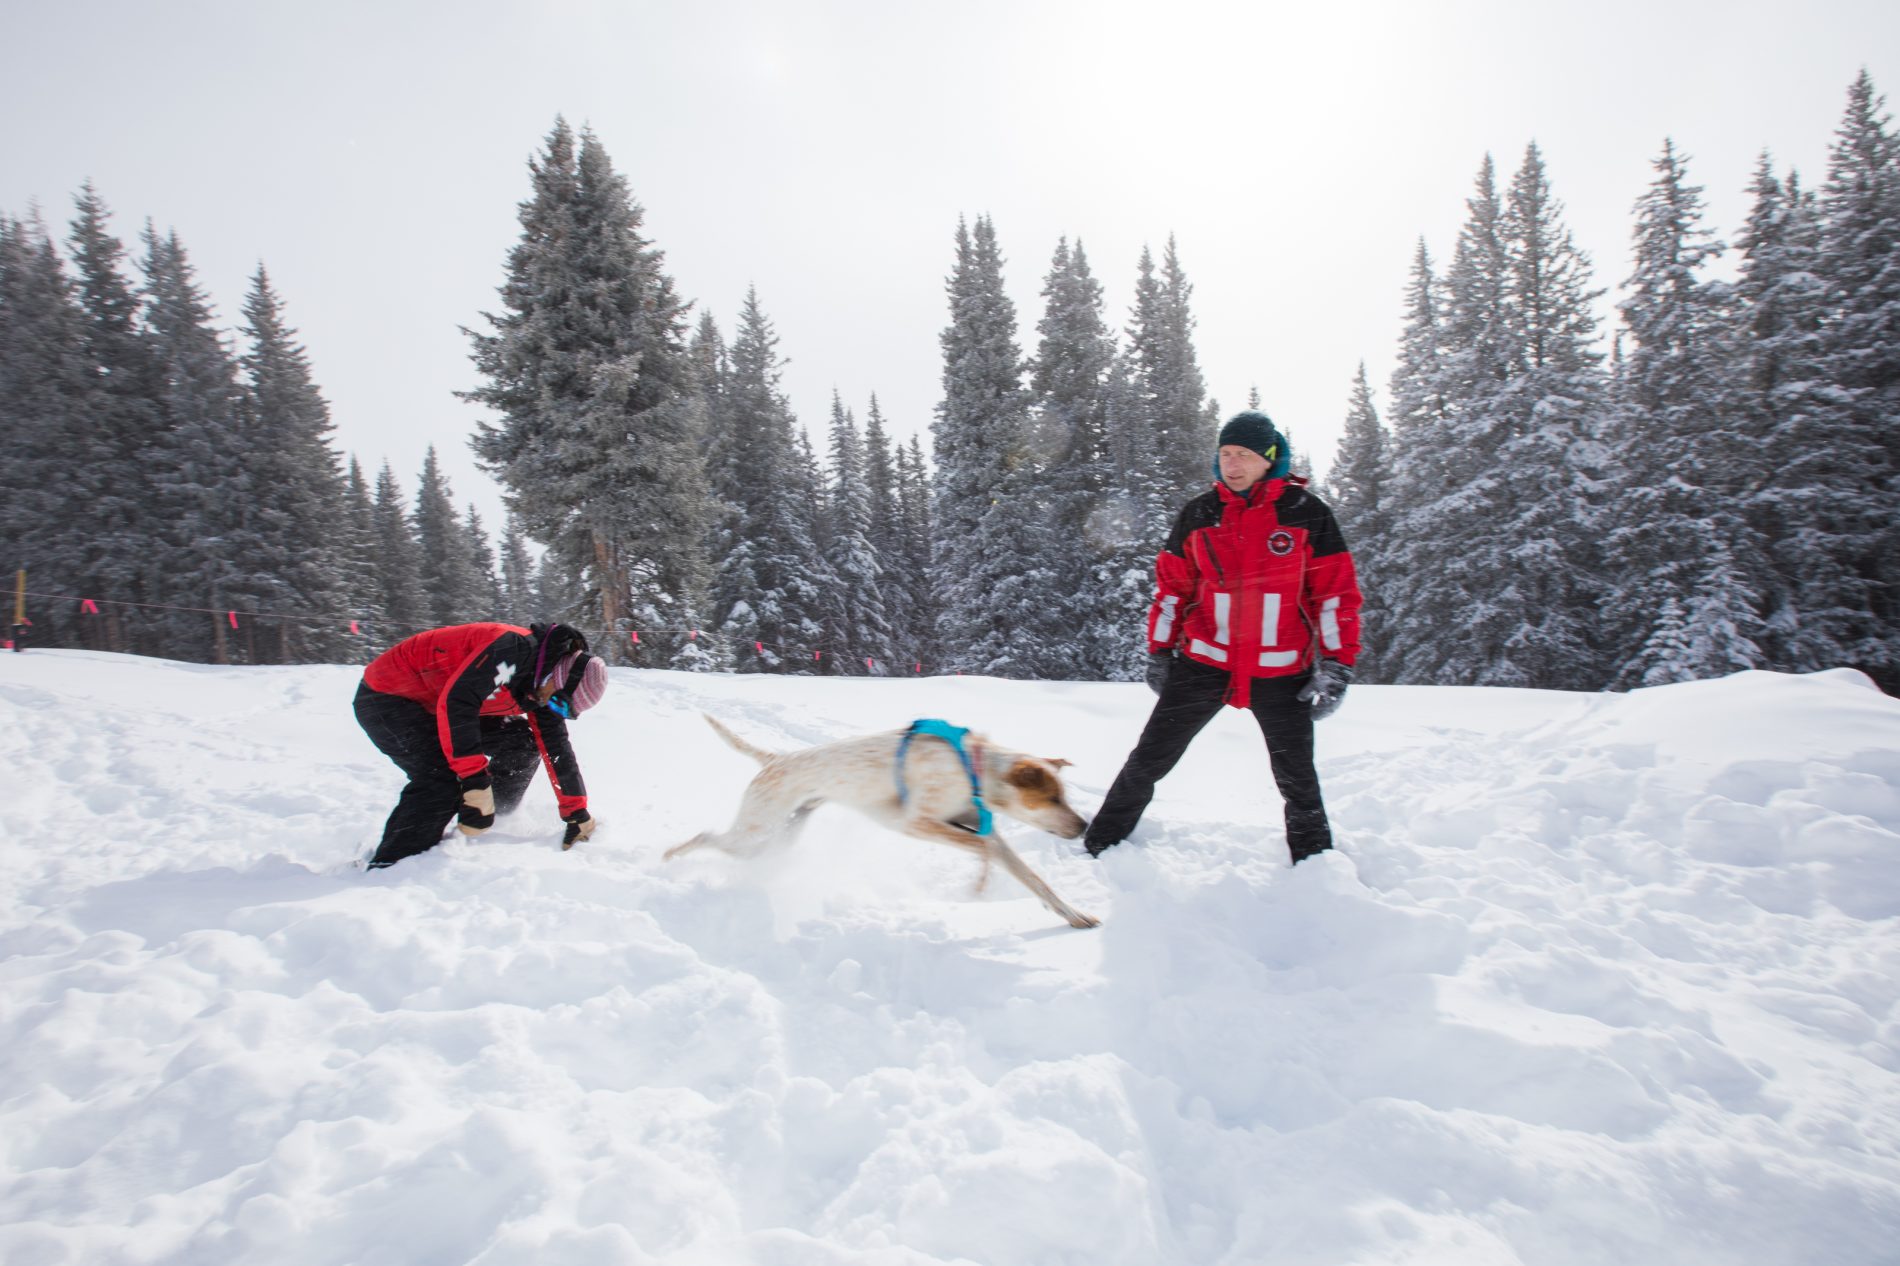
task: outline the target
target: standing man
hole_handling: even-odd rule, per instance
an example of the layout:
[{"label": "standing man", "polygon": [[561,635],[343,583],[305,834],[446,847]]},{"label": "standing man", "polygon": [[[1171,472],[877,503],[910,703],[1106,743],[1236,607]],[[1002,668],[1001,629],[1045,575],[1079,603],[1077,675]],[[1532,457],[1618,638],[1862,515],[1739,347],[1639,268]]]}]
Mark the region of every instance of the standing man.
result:
[{"label": "standing man", "polygon": [[1331,847],[1331,834],[1315,768],[1313,724],[1338,709],[1359,648],[1359,594],[1353,562],[1331,510],[1290,474],[1287,444],[1266,414],[1247,410],[1232,417],[1219,433],[1214,486],[1185,505],[1157,561],[1158,589],[1148,621],[1149,684],[1159,695],[1154,711],[1084,838],[1090,855],[1097,856],[1130,834],[1151,800],[1156,782],[1172,770],[1192,740],[1224,704],[1251,710],[1266,740],[1273,776],[1283,799],[1287,841],[1293,864]]},{"label": "standing man", "polygon": [[368,867],[382,868],[436,846],[453,817],[464,835],[479,835],[520,803],[538,762],[546,767],[565,824],[564,850],[595,830],[579,768],[568,738],[566,722],[599,701],[608,680],[603,662],[588,653],[585,636],[565,624],[518,626],[486,623],[443,627],[419,633],[390,648],[368,666],[354,701],[355,715],[373,743],[409,777]]}]

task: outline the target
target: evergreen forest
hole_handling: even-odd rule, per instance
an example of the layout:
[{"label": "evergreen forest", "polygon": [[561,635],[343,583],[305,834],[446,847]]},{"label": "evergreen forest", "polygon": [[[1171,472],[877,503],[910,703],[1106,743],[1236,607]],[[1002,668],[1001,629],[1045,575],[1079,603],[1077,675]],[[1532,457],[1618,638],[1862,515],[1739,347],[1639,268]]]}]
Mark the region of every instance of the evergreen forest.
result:
[{"label": "evergreen forest", "polygon": [[[1222,413],[1197,366],[1192,285],[1174,239],[1134,261],[1133,305],[1113,314],[1081,239],[1053,243],[1034,315],[1015,311],[995,224],[979,214],[948,239],[940,401],[931,420],[887,418],[874,395],[801,420],[780,387],[780,338],[756,290],[724,321],[682,294],[630,185],[593,132],[557,121],[529,163],[518,238],[501,266],[493,312],[470,313],[469,447],[508,508],[493,528],[452,489],[432,448],[415,471],[369,470],[337,448],[329,407],[283,296],[259,266],[234,329],[223,328],[179,236],[148,227],[129,251],[99,190],[80,189],[68,225],[0,214],[0,566],[25,574],[26,645],[83,647],[214,663],[362,662],[406,635],[442,623],[560,619],[581,627],[610,662],[705,671],[1138,680],[1154,556],[1181,505],[1205,485]],[[1628,273],[1605,277],[1575,244],[1538,146],[1504,168],[1482,156],[1455,242],[1418,242],[1404,290],[1405,322],[1383,410],[1363,368],[1345,390],[1345,432],[1318,491],[1339,513],[1367,597],[1360,681],[1603,690],[1705,678],[1753,668],[1803,672],[1849,664],[1900,691],[1900,137],[1867,74],[1852,83],[1823,174],[1810,182],[1764,153],[1748,181],[1750,214],[1728,234],[1705,221],[1702,175],[1666,140],[1632,203]],[[1294,427],[1295,473],[1311,471]]]}]

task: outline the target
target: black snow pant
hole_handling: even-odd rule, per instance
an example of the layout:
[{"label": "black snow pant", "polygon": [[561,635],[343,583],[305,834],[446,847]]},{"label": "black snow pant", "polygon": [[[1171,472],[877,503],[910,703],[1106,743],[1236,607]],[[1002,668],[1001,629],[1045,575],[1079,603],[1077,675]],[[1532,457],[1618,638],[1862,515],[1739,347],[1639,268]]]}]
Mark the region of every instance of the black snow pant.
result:
[{"label": "black snow pant", "polygon": [[[1231,681],[1227,671],[1177,656],[1145,728],[1086,833],[1085,843],[1094,854],[1125,839],[1134,829],[1152,799],[1156,783],[1174,768],[1190,743],[1222,707]],[[1295,697],[1308,679],[1303,675],[1256,679],[1251,683],[1250,707],[1266,741],[1273,776],[1284,802],[1284,819],[1289,850],[1294,864],[1331,847],[1331,833],[1315,769],[1312,708]]]},{"label": "black snow pant", "polygon": [[[433,711],[403,696],[380,693],[362,684],[353,703],[358,722],[374,744],[410,778],[386,822],[380,845],[368,865],[372,868],[384,867],[434,847],[442,840],[461,803],[460,783],[443,752]],[[539,763],[539,749],[525,716],[482,717],[482,738],[498,816],[512,811],[519,805]]]}]

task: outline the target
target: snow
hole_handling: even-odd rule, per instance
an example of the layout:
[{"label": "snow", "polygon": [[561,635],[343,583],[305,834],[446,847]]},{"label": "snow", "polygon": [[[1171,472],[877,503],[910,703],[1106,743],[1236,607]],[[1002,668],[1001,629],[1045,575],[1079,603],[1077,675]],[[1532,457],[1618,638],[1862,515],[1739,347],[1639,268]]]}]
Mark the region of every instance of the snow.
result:
[{"label": "snow", "polygon": [[1359,686],[1321,733],[1322,770],[1342,849],[1290,871],[1257,731],[1224,713],[1167,782],[1137,837],[1096,864],[1052,836],[1012,829],[1024,857],[1102,928],[1071,931],[999,870],[979,897],[970,860],[822,809],[796,849],[747,865],[707,852],[663,864],[664,847],[726,821],[753,767],[699,721],[703,709],[766,746],[789,748],[938,715],[1017,747],[1066,758],[1078,808],[1093,809],[1138,730],[1151,698],[1140,685],[737,677],[615,670],[607,699],[573,728],[602,830],[566,854],[546,782],[491,833],[372,874],[356,869],[401,781],[352,724],[350,667],[218,669],[73,651],[0,657],[0,1262],[63,1263],[516,1263],[800,1266],[1318,1264],[1892,1263],[1900,1224],[1900,705],[1848,670],[1798,677],[1758,673],[1617,695]]}]

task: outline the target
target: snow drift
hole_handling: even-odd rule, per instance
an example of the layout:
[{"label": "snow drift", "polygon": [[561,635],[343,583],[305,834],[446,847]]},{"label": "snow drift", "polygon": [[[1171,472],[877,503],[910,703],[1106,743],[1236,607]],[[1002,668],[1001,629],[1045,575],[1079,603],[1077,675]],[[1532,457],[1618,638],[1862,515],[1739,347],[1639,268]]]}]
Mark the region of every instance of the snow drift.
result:
[{"label": "snow drift", "polygon": [[0,1260],[11,1263],[877,1264],[1456,1263],[1460,1266],[1892,1262],[1900,1218],[1900,706],[1852,672],[1740,676],[1619,696],[1361,686],[1321,732],[1321,759],[1341,851],[1289,871],[1259,737],[1239,713],[1220,717],[1169,781],[1136,838],[1095,864],[1066,842],[1015,828],[1018,849],[1102,929],[1072,932],[999,871],[979,899],[971,861],[822,809],[798,848],[750,867],[708,854],[661,864],[663,847],[726,820],[752,770],[697,718],[709,710],[763,746],[790,747],[937,715],[1069,760],[1077,807],[1092,808],[1133,740],[1150,699],[1141,686],[708,677],[617,669],[608,699],[574,728],[602,832],[566,855],[546,783],[493,832],[372,875],[355,870],[401,780],[352,725],[353,668],[210,668],[69,651],[0,657]]}]

